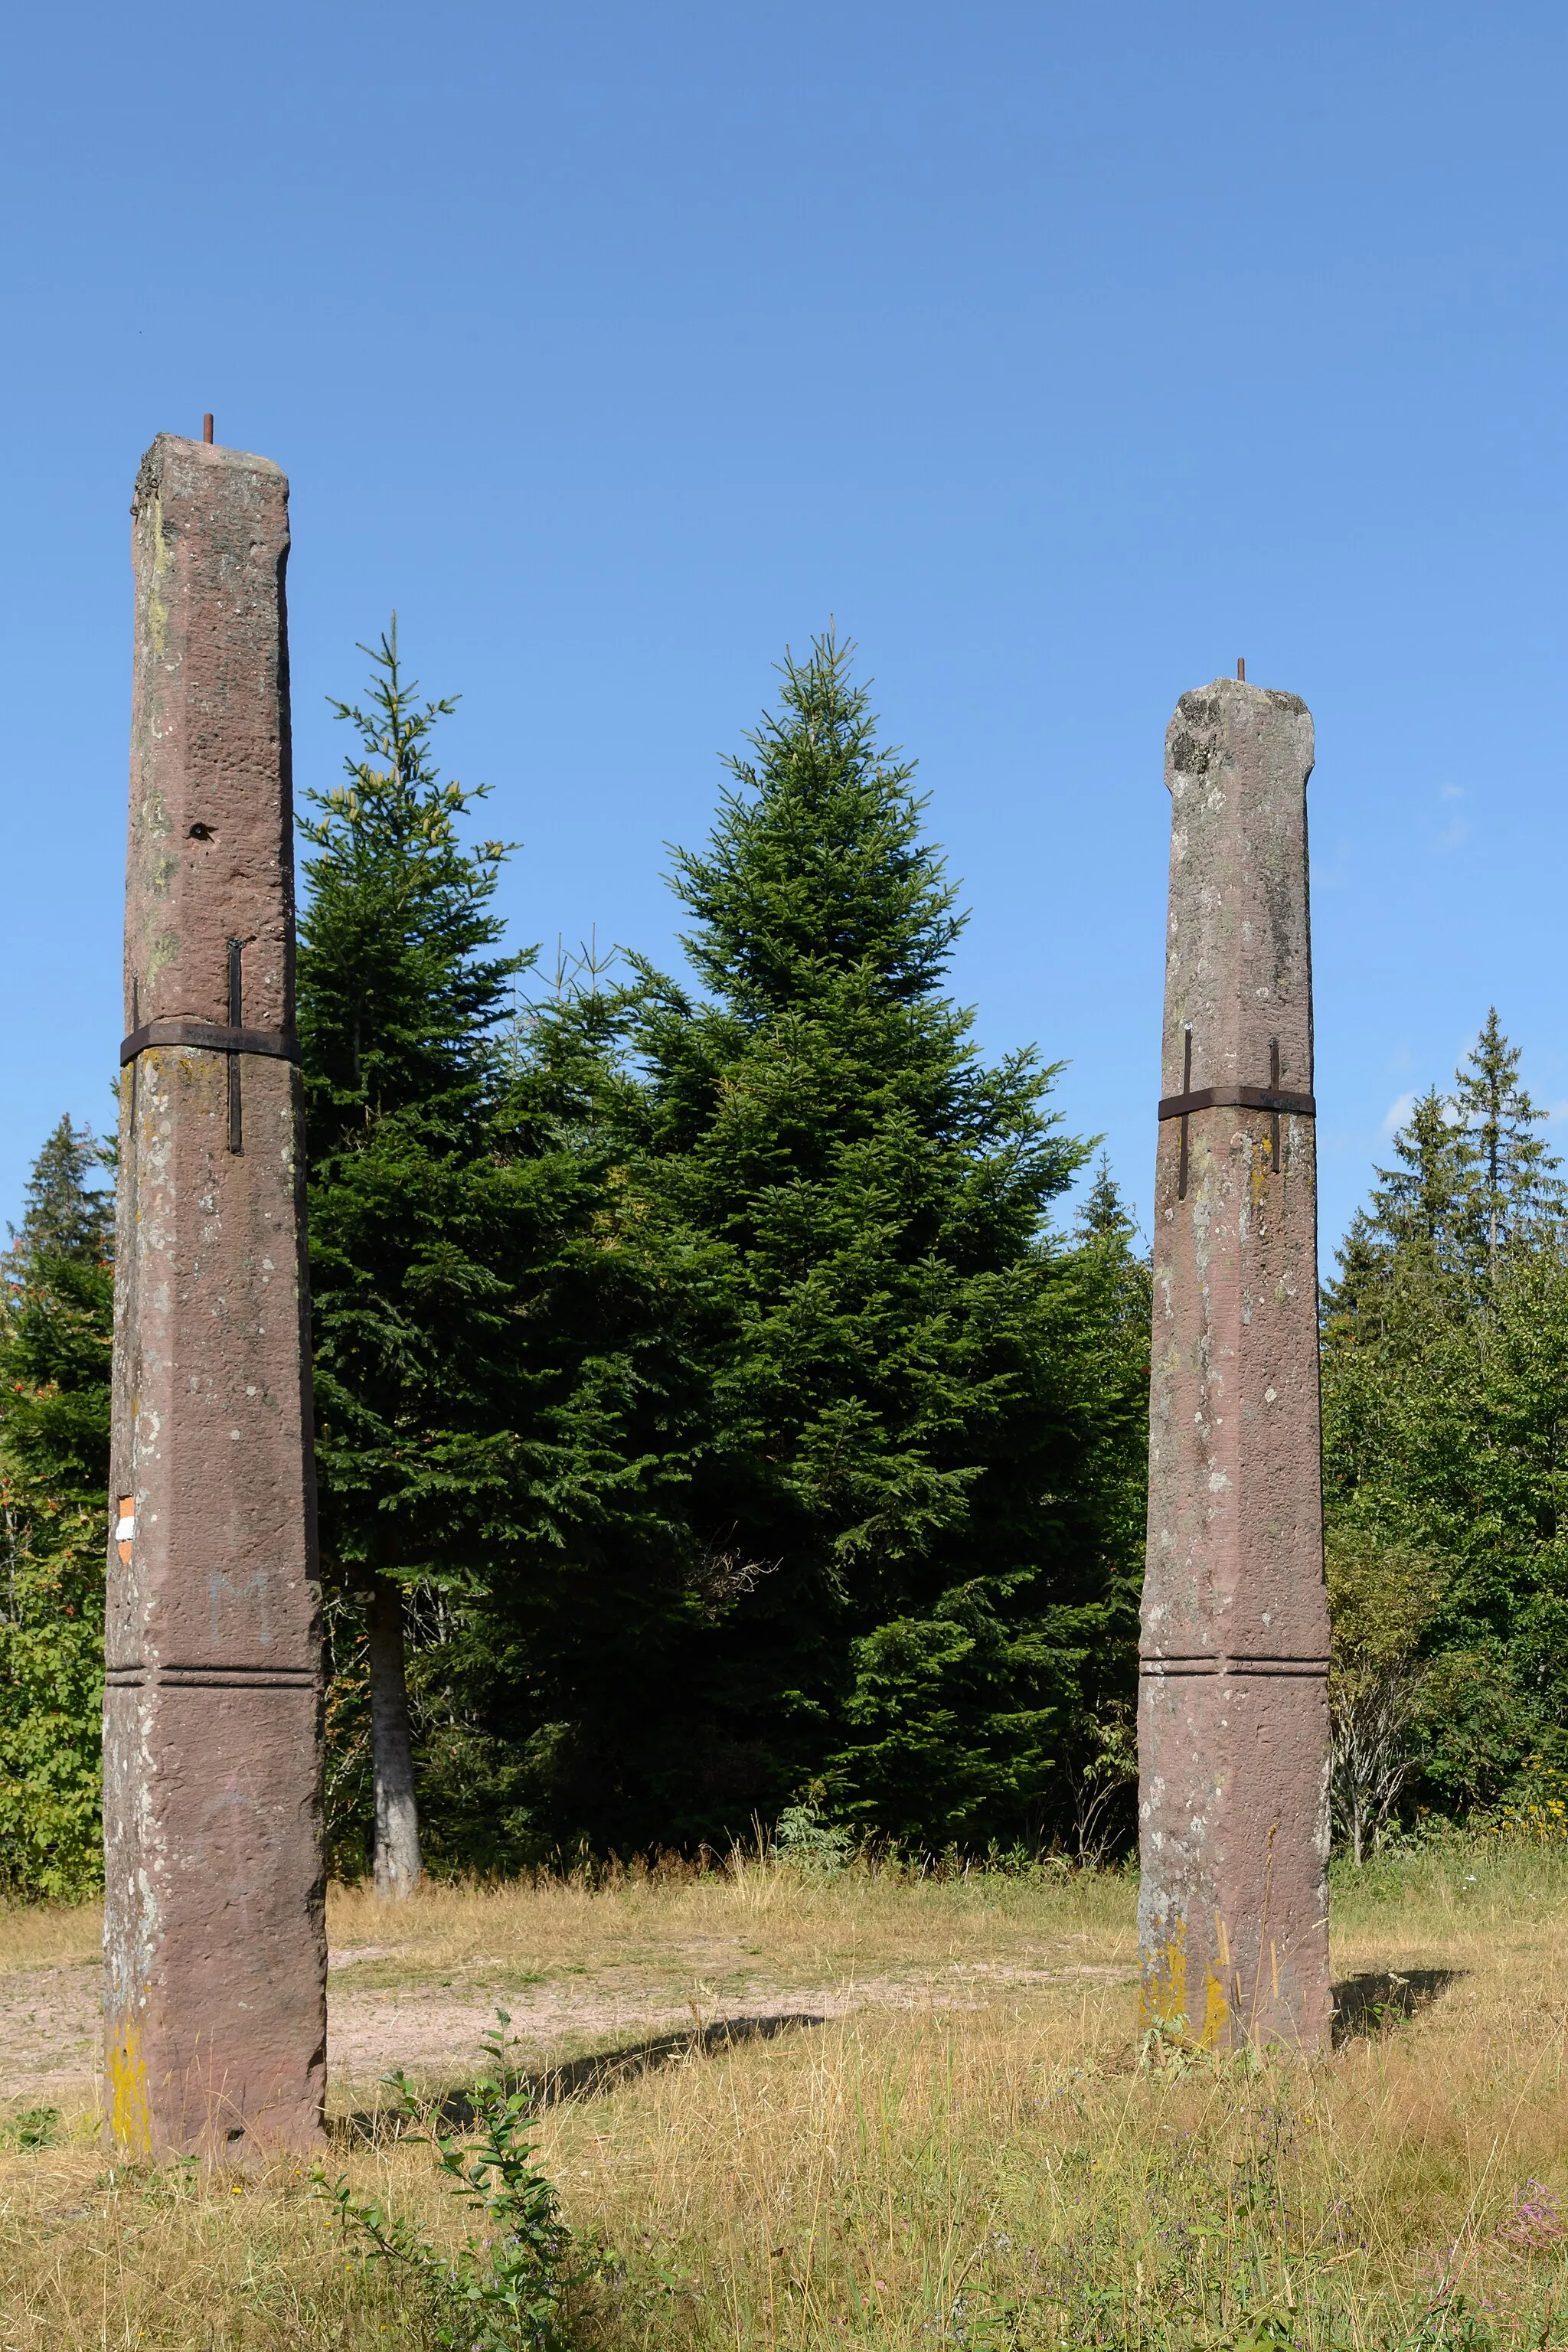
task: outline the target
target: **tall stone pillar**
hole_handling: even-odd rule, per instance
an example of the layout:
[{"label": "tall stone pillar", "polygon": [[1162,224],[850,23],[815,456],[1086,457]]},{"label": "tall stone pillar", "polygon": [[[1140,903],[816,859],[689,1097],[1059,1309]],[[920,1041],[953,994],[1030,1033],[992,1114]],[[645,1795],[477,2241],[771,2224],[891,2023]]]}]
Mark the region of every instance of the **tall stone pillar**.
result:
[{"label": "tall stone pillar", "polygon": [[1253,2040],[1312,2050],[1327,2036],[1331,2015],[1327,1938],[1328,1624],[1322,1555],[1312,1024],[1305,788],[1314,758],[1310,714],[1297,698],[1225,678],[1181,698],[1167,734],[1166,782],[1173,797],[1168,944],[1153,1249],[1153,1330],[1147,1561],[1142,1612],[1140,1712],[1142,2008],[1146,2021],[1182,2020],[1193,2039],[1215,2048]]},{"label": "tall stone pillar", "polygon": [[316,2146],[321,2136],[325,2061],[324,1882],[320,1810],[321,1709],[300,1077],[294,1033],[292,824],[284,568],[289,543],[286,477],[265,458],[161,435],[142,459],[132,503],[135,631],[120,1146],[105,1746],[107,2103],[112,2136],[128,2153],[239,2155]]}]

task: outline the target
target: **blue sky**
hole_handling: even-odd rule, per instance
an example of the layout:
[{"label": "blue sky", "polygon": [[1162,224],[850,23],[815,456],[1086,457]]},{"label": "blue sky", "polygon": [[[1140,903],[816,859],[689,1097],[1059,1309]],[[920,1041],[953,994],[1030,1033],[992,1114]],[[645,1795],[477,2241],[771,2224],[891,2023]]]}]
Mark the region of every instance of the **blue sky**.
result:
[{"label": "blue sky", "polygon": [[1104,1135],[1125,1191],[1146,1209],[1153,1153],[1167,821],[1162,734],[1177,694],[1232,668],[1306,696],[1319,730],[1311,808],[1324,1244],[1361,1198],[1396,1103],[1452,1069],[1492,1002],[1568,1131],[1563,996],[1564,90],[1568,16],[1546,6],[1104,5],[520,5],[230,6],[37,9],[10,19],[1,100],[8,542],[0,575],[9,677],[0,979],[5,1012],[0,1217],[17,1215],[26,1164],[62,1110],[104,1122],[117,1042],[131,617],[127,506],[139,453],[158,429],[200,431],[277,458],[294,484],[290,602],[300,785],[331,783],[345,746],[325,698],[356,689],[364,639],[397,607],[405,648],[431,691],[462,693],[445,765],[496,787],[486,826],[522,839],[505,901],[521,940],[597,937],[673,953],[663,843],[700,838],[737,740],[771,694],[773,662],[834,616],[858,640],[890,736],[912,752],[973,917],[955,974],[991,1050],[1030,1040],[1068,1063],[1058,1097],[1071,1127]]}]

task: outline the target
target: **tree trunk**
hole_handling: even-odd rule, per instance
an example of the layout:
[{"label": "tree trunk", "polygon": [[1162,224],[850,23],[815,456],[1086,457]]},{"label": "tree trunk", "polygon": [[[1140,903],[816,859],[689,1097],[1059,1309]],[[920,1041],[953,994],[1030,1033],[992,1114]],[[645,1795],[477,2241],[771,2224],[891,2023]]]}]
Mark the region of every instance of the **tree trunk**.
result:
[{"label": "tree trunk", "polygon": [[406,1688],[402,1592],[396,1580],[378,1575],[374,1580],[366,1606],[374,1801],[374,1867],[375,1895],[383,1900],[407,1897],[422,1874]]}]

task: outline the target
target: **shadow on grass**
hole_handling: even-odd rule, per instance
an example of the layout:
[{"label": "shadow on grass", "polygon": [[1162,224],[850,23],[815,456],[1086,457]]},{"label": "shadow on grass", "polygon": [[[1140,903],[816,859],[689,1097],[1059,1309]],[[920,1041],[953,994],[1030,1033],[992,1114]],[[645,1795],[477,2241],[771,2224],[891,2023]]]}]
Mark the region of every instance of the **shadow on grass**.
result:
[{"label": "shadow on grass", "polygon": [[1447,1989],[1468,1972],[1462,1969],[1430,1968],[1404,1971],[1372,1971],[1358,1973],[1331,1987],[1334,2008],[1332,2043],[1337,2050],[1352,2038],[1372,2038],[1431,2005]]},{"label": "shadow on grass", "polygon": [[[508,2075],[507,2090],[526,2092],[535,2108],[607,2094],[645,2074],[692,2053],[709,2054],[749,2042],[770,2040],[795,2029],[822,2026],[827,2020],[817,2014],[792,2013],[758,2017],[739,2017],[674,2032],[617,2049],[565,2060],[534,2073]],[[400,2136],[412,2129],[462,2132],[475,2121],[471,2094],[459,2089],[432,2101],[414,2120],[391,2108],[359,2112],[331,2119],[328,2127],[334,2140],[372,2144]]]}]

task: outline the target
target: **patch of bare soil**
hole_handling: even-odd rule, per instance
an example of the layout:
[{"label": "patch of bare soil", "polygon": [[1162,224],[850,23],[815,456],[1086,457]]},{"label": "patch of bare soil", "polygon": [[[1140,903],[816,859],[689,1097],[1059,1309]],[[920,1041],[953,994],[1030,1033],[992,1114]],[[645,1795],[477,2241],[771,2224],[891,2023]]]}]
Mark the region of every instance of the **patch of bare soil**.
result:
[{"label": "patch of bare soil", "polygon": [[[1131,1979],[1125,1969],[1076,1964],[1053,1968],[967,1961],[904,1971],[785,1984],[751,1964],[724,1939],[700,1938],[646,1965],[549,1974],[542,1981],[509,1982],[507,1962],[473,1962],[447,1982],[354,1982],[359,1970],[383,1980],[402,1958],[398,1946],[363,1946],[332,1953],[329,1983],[329,2078],[333,2106],[351,2104],[395,2066],[429,2084],[469,2075],[481,2037],[493,2027],[498,2008],[506,2011],[524,2063],[545,2064],[593,2049],[612,2048],[672,2029],[800,2016],[826,2019],[868,2008],[979,2008],[1003,1993],[1023,1996],[1072,1980]],[[96,1962],[12,1972],[0,1978],[0,2101],[70,2106],[93,2101],[101,2061],[100,1973]]]},{"label": "patch of bare soil", "polygon": [[62,2105],[94,2091],[101,2060],[101,1968],[95,1962],[15,1971],[0,1978],[0,2097],[37,2105]]}]

